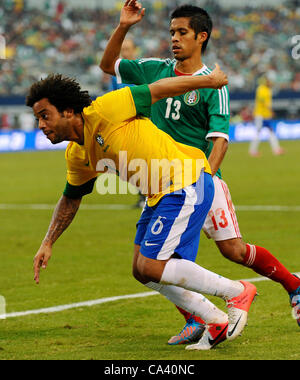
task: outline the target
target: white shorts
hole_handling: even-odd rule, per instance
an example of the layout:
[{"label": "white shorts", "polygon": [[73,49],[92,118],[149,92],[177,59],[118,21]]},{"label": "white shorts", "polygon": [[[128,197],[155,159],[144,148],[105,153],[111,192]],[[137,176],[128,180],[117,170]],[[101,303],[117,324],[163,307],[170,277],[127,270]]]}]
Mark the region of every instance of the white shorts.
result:
[{"label": "white shorts", "polygon": [[227,184],[222,180],[216,176],[214,176],[213,179],[215,187],[215,194],[211,209],[209,211],[203,226],[203,230],[207,236],[215,241],[222,241],[237,238],[241,238],[241,234],[239,228],[234,206],[232,202],[230,193]]}]

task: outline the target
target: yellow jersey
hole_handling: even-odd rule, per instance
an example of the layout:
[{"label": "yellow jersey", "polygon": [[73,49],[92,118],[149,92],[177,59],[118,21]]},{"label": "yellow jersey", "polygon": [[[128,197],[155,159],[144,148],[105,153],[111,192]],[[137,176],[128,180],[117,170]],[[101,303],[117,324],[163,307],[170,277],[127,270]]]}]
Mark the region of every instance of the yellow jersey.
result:
[{"label": "yellow jersey", "polygon": [[272,89],[264,84],[262,84],[257,87],[255,100],[254,117],[259,116],[265,119],[271,119],[272,117]]},{"label": "yellow jersey", "polygon": [[179,190],[197,181],[202,170],[211,174],[211,170],[204,153],[200,150],[177,142],[164,132],[158,129],[148,118],[140,115],[149,115],[151,111],[151,94],[148,85],[142,85],[111,92],[98,98],[88,107],[84,108],[82,115],[84,122],[84,145],[80,145],[74,142],[69,143],[65,155],[67,163],[67,184],[70,188],[81,186],[90,181],[108,169],[113,170],[119,175],[122,180],[138,185],[142,192],[148,196],[148,204],[151,208],[166,194]]}]

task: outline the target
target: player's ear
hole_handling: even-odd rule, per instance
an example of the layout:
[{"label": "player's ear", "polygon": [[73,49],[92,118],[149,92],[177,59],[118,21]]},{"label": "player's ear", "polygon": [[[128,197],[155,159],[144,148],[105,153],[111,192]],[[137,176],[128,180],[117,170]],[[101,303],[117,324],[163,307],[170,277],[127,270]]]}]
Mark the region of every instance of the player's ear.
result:
[{"label": "player's ear", "polygon": [[204,31],[203,32],[199,32],[197,36],[198,42],[202,44],[201,45],[206,41],[208,37],[208,33]]},{"label": "player's ear", "polygon": [[70,118],[74,116],[74,114],[75,114],[73,109],[72,108],[68,108],[64,111],[63,112],[63,116],[67,118]]}]

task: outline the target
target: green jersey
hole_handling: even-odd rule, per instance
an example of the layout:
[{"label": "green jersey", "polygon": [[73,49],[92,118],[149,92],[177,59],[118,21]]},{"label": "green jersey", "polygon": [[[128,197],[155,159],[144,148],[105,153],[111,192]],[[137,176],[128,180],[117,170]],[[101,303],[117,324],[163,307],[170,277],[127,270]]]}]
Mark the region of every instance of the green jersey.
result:
[{"label": "green jersey", "polygon": [[[201,149],[208,157],[213,146],[210,142],[213,137],[223,137],[229,141],[229,121],[230,117],[229,106],[229,96],[227,87],[223,87],[221,90],[207,89],[200,89],[172,98],[163,99],[152,105],[151,114],[151,119],[157,127],[167,133],[174,139],[179,142]],[[181,74],[175,69],[176,60],[151,58],[149,59],[127,60],[121,59],[116,62],[115,70],[118,83],[136,84],[136,85],[152,83],[162,78],[175,77]],[[205,64],[200,70],[192,75],[208,75],[211,71]],[[220,169],[216,175],[221,176]]]}]

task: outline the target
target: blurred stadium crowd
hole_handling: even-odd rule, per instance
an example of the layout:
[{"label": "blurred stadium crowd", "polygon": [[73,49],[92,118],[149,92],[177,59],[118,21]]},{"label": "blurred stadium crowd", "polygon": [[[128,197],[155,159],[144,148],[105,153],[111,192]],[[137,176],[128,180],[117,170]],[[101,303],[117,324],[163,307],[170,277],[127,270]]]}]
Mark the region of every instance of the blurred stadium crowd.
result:
[{"label": "blurred stadium crowd", "polygon": [[[113,27],[117,25],[122,1],[118,2],[115,10],[91,9],[71,9],[66,2],[55,0],[44,0],[41,9],[29,9],[27,0],[0,0],[0,34],[4,35],[6,40],[6,60],[0,60],[0,96],[15,95],[24,95],[32,82],[53,71],[77,77],[83,86],[93,94],[100,94],[108,90],[110,78],[102,74],[98,66],[102,54]],[[300,2],[296,0],[268,8],[251,8],[246,6],[227,9],[220,8],[217,1],[201,1],[201,6],[208,10],[214,20],[214,28],[204,62],[210,67],[217,61],[230,77],[230,91],[249,92],[254,91],[258,78],[266,72],[275,84],[277,91],[284,90],[300,91],[300,78],[299,61],[292,58],[291,37],[300,33]],[[171,57],[169,29],[169,14],[178,2],[146,1],[142,3],[147,8],[146,16],[141,25],[132,29],[132,35],[137,46],[138,57]]]},{"label": "blurred stadium crowd", "polygon": [[[106,84],[99,72],[98,65],[101,54],[112,31],[112,27],[117,25],[120,3],[114,11],[69,9],[67,2],[44,1],[44,9],[27,9],[26,0],[4,0],[0,12],[0,33],[5,36],[7,43],[7,60],[1,63],[0,82],[0,94],[24,94],[29,85],[42,74],[57,71],[80,77],[81,83],[96,93],[106,90]],[[299,63],[292,58],[290,40],[292,36],[300,32],[300,9],[295,2],[286,2],[285,6],[255,9],[246,7],[227,10],[220,8],[216,2],[210,2],[205,7],[210,13],[214,22],[214,28],[206,59],[209,66],[218,61],[229,75],[231,90],[240,90],[249,91],[253,90],[258,76],[267,71],[280,89],[300,90],[300,80]],[[142,24],[132,30],[135,41],[138,47],[138,55],[142,57],[170,57],[169,15],[176,2],[150,2],[144,1],[143,5],[147,6],[147,12]]]}]

